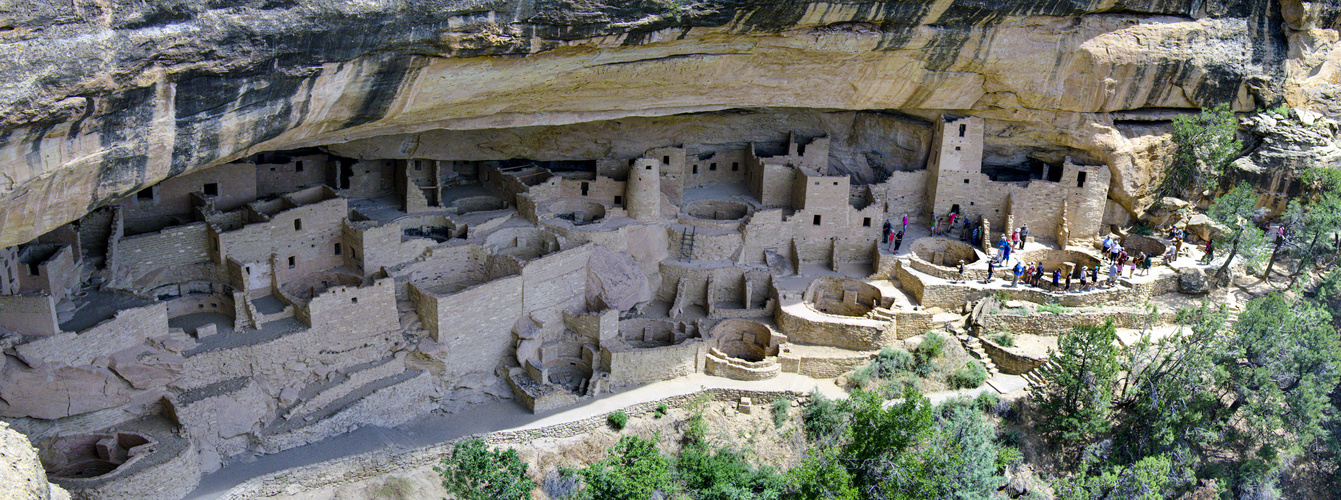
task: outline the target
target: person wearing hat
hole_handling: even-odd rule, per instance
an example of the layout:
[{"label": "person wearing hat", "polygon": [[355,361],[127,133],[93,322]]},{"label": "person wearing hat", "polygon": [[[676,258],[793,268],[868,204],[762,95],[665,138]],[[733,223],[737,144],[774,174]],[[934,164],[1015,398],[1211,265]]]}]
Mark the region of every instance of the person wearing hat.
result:
[{"label": "person wearing hat", "polygon": [[1029,232],[1027,222],[1019,229],[1019,249],[1023,249],[1026,243]]},{"label": "person wearing hat", "polygon": [[961,259],[958,263],[958,282],[964,282],[965,268],[965,261]]},{"label": "person wearing hat", "polygon": [[1022,262],[1017,261],[1013,269],[1014,277],[1010,287],[1017,287],[1020,280],[1020,278],[1024,271],[1024,267]]}]

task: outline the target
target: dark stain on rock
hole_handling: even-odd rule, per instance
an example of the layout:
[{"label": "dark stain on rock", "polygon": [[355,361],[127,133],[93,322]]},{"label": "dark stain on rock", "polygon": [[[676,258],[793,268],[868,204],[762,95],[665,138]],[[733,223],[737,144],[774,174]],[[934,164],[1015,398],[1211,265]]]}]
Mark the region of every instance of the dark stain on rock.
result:
[{"label": "dark stain on rock", "polygon": [[[93,190],[94,196],[99,192],[131,184],[142,189],[146,184],[147,157],[148,142],[135,134],[147,129],[154,118],[156,89],[151,86],[126,90],[105,98],[103,108],[109,112],[101,116],[91,125],[99,135],[101,147],[105,152],[98,170],[97,181],[98,188]],[[89,202],[97,204],[103,201],[95,198]]]},{"label": "dark stain on rock", "polygon": [[386,114],[395,100],[400,86],[417,68],[412,68],[412,57],[397,57],[383,62],[377,68],[375,73],[363,79],[365,83],[361,93],[363,99],[358,109],[342,126],[346,127],[352,127],[382,119]]}]

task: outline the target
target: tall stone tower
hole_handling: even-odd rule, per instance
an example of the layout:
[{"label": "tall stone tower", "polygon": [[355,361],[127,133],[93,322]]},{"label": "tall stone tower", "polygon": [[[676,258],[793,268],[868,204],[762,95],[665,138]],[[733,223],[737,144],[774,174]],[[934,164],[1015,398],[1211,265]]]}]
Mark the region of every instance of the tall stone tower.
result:
[{"label": "tall stone tower", "polygon": [[661,207],[660,178],[661,160],[654,158],[639,158],[629,171],[626,188],[627,211],[632,219],[642,222],[656,221],[660,217]]}]

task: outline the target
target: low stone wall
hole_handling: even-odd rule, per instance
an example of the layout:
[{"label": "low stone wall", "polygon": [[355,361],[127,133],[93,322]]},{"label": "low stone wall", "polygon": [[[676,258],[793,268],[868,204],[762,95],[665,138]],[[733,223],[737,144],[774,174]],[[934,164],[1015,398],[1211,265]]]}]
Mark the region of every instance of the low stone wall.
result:
[{"label": "low stone wall", "polygon": [[844,316],[827,315],[814,310],[795,298],[785,299],[775,318],[780,330],[786,332],[791,341],[806,344],[829,346],[857,350],[873,350],[892,342],[896,336],[892,322]]},{"label": "low stone wall", "polygon": [[731,357],[713,348],[705,357],[705,372],[712,375],[739,380],[753,381],[758,380],[763,380],[776,377],[782,371],[781,366],[773,357],[767,358],[762,361],[753,362],[738,358]]},{"label": "low stone wall", "polygon": [[[1088,312],[1070,311],[1059,314],[1050,312],[1032,311],[1028,315],[1022,316],[1004,309],[995,314],[982,314],[978,320],[980,328],[984,331],[999,331],[1040,335],[1058,335],[1071,332],[1074,326],[1093,324],[1102,324],[1108,319],[1113,319],[1117,328],[1140,328],[1144,326],[1143,311],[1136,308],[1123,308],[1116,310],[1110,308],[1103,311]],[[1171,322],[1177,313],[1173,311],[1161,311],[1158,322]]]},{"label": "low stone wall", "polygon": [[979,339],[988,356],[1001,372],[1014,375],[1020,375],[1031,371],[1045,363],[1047,358],[1038,358],[1014,352],[992,342],[986,338],[980,336]]}]

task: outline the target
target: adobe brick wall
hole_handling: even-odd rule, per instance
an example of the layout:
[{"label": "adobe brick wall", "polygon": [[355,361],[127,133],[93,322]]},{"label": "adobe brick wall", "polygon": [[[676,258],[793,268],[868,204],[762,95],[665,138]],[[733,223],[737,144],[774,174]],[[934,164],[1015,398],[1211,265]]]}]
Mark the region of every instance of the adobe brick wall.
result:
[{"label": "adobe brick wall", "polygon": [[601,352],[601,367],[608,372],[611,386],[618,387],[643,384],[672,378],[702,371],[705,355],[711,347],[700,338],[692,338],[675,345],[650,348],[636,348],[618,341],[602,343]]},{"label": "adobe brick wall", "polygon": [[394,279],[384,278],[374,281],[371,285],[362,287],[344,286],[332,288],[312,298],[302,309],[306,309],[312,329],[326,332],[332,348],[338,349],[351,342],[357,341],[366,335],[401,330],[396,303]]},{"label": "adobe brick wall", "polygon": [[449,369],[457,373],[488,371],[510,354],[513,343],[512,328],[523,315],[523,279],[520,275],[492,280],[449,295],[437,296],[427,292],[417,285],[411,285],[419,298],[434,295],[435,311],[425,311],[426,307],[421,306],[421,319],[431,315],[434,319],[423,322],[436,342],[444,345],[445,352],[470,354],[462,356]]}]

